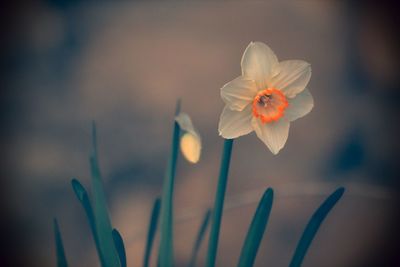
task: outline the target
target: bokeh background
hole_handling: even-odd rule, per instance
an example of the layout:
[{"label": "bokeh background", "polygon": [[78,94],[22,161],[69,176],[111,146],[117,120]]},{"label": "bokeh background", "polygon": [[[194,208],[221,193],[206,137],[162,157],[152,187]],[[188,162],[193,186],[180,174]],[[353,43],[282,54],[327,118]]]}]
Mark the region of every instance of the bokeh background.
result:
[{"label": "bokeh background", "polygon": [[[275,188],[275,200],[269,224],[255,266],[287,266],[308,219],[324,198],[340,185],[348,188],[344,196],[324,222],[304,261],[304,267],[400,266],[396,250],[399,235],[398,198],[399,104],[398,18],[395,5],[366,1],[362,5],[345,1],[142,1],[132,2],[37,1],[23,4],[1,5],[1,85],[2,165],[1,198],[2,266],[56,266],[52,226],[52,217],[58,217],[70,266],[99,266],[86,217],[70,186],[71,177],[78,177],[86,187],[90,186],[88,157],[90,150],[90,128],[92,119],[98,124],[100,161],[113,224],[123,235],[127,249],[128,266],[141,266],[146,232],[153,200],[161,193],[162,180],[170,144],[174,109],[177,98],[181,98],[184,111],[190,114],[203,139],[202,160],[194,166],[179,158],[175,192],[175,266],[186,266],[203,213],[213,204],[223,140],[218,136],[217,125],[223,104],[219,96],[219,87],[239,75],[241,55],[250,41],[265,41],[281,59],[302,59],[311,63],[313,72],[309,88],[315,98],[315,107],[309,115],[292,124],[287,145],[274,157],[253,133],[235,142],[222,227],[217,265],[228,267],[236,265],[242,243],[258,200],[267,186]],[[198,266],[204,266],[205,241],[202,248]]]}]

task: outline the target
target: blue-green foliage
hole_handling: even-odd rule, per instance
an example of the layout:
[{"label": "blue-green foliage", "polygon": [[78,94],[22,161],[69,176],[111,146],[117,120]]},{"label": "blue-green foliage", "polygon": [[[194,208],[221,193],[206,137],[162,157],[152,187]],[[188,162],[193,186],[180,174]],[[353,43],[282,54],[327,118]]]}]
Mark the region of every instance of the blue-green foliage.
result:
[{"label": "blue-green foliage", "polygon": [[113,231],[108,213],[105,194],[104,193],[103,184],[99,167],[98,163],[97,142],[96,127],[93,121],[92,132],[93,150],[90,158],[91,172],[92,178],[93,200],[94,212],[97,235],[101,252],[103,256],[104,263],[104,267],[120,267],[120,263],[117,251],[115,247],[114,242],[112,235],[112,229]]},{"label": "blue-green foliage", "polygon": [[192,251],[192,253],[191,258],[189,263],[189,267],[194,267],[195,265],[198,253],[205,234],[209,223],[211,214],[211,210],[209,208],[205,214],[201,225],[198,232]]},{"label": "blue-green foliage", "polygon": [[88,219],[93,238],[95,242],[96,247],[100,262],[102,266],[105,266],[104,257],[101,250],[100,251],[100,246],[98,238],[93,210],[91,205],[87,191],[77,179],[72,179],[71,183],[74,191],[77,197],[84,209]]},{"label": "blue-green foliage", "polygon": [[[112,227],[108,212],[101,174],[98,161],[96,127],[93,122],[92,133],[92,151],[90,159],[93,195],[92,204],[86,190],[76,178],[71,181],[72,187],[87,216],[102,267],[126,267],[126,255],[124,243],[122,237],[118,231]],[[160,245],[157,266],[162,267],[174,267],[173,226],[173,198],[180,132],[179,125],[174,121],[171,150],[164,180],[162,198],[157,198],[154,202],[147,235],[147,241],[144,254],[143,267],[149,267],[150,257],[159,221],[160,219]],[[199,249],[204,238],[208,224],[211,222],[211,227],[206,262],[206,267],[215,267],[221,223],[230,162],[233,144],[233,139],[225,139],[221,160],[220,170],[213,211],[208,210],[199,229],[192,251],[189,267],[194,267]],[[260,201],[244,242],[238,263],[238,267],[249,267],[253,265],[269,219],[273,201],[273,191],[270,187],[265,192]],[[300,267],[306,253],[321,224],[327,215],[344,193],[344,188],[340,188],[330,195],[312,216],[299,242],[289,267]],[[54,230],[58,267],[67,267],[67,262],[57,221],[54,219]],[[180,112],[180,102],[178,101],[176,115]]]},{"label": "blue-green foliage", "polygon": [[119,259],[120,259],[121,267],[126,267],[127,265],[125,248],[122,236],[121,235],[118,231],[117,229],[113,229],[112,234],[115,246],[118,253]]},{"label": "blue-green foliage", "polygon": [[233,139],[225,139],[224,144],[221,161],[220,170],[217,188],[214,207],[212,214],[211,229],[209,239],[206,267],[214,267],[216,259],[220,229],[223,210],[224,201],[229,168],[233,143]]},{"label": "blue-green foliage", "polygon": [[56,219],[55,218],[53,222],[54,232],[55,242],[57,261],[57,267],[66,267],[68,266],[67,261],[64,250],[64,248],[61,235],[59,228],[58,223]]},{"label": "blue-green foliage", "polygon": [[252,267],[254,263],[259,247],[267,225],[273,202],[273,190],[270,188],[268,188],[263,195],[260,201],[250,226],[242,249],[241,254],[238,265],[238,267]]},{"label": "blue-green foliage", "polygon": [[306,227],[298,244],[295,252],[289,267],[300,267],[307,251],[321,224],[327,215],[330,211],[335,205],[342,196],[344,192],[344,187],[339,188],[328,197],[315,212],[312,216]]},{"label": "blue-green foliage", "polygon": [[[178,123],[174,120],[173,129],[171,152],[168,162],[165,178],[164,177],[163,191],[161,203],[160,231],[160,240],[159,259],[159,263],[160,267],[171,267],[174,265],[173,230],[173,197],[176,168],[178,153],[180,130]],[[175,115],[178,115],[180,111],[180,101],[178,101],[176,110]]]},{"label": "blue-green foliage", "polygon": [[160,211],[161,198],[157,198],[154,202],[153,206],[149,225],[145,250],[143,263],[143,267],[149,267],[150,259],[150,257],[155,236],[157,228]]}]

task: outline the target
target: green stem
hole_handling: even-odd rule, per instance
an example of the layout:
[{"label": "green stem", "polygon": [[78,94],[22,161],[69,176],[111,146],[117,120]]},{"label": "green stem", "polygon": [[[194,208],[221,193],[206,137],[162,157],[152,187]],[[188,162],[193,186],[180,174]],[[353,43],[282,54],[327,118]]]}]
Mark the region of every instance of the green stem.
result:
[{"label": "green stem", "polygon": [[[172,142],[171,153],[169,159],[163,186],[163,191],[161,203],[161,216],[160,227],[161,231],[160,240],[159,259],[159,263],[160,267],[172,267],[174,262],[173,233],[173,202],[174,182],[175,178],[178,153],[180,130],[178,123],[175,120],[173,129]],[[176,111],[176,116],[180,111],[180,101],[178,101]]]},{"label": "green stem", "polygon": [[232,147],[233,145],[233,139],[225,139],[224,144],[219,176],[216,194],[214,208],[212,214],[212,221],[210,234],[208,247],[206,267],[214,267],[215,265],[219,236],[225,194],[230,163]]}]

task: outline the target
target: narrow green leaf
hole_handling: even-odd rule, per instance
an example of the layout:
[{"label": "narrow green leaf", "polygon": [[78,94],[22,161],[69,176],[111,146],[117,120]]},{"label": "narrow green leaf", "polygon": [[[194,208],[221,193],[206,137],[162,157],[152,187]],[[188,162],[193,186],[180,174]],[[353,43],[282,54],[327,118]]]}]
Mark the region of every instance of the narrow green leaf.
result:
[{"label": "narrow green leaf", "polygon": [[211,213],[211,212],[210,208],[205,214],[204,218],[200,227],[193,247],[192,252],[191,258],[189,263],[189,267],[195,267],[195,265],[198,253],[207,228],[209,221]]},{"label": "narrow green leaf", "polygon": [[120,263],[117,251],[115,247],[114,242],[112,235],[112,228],[110,220],[108,213],[106,199],[104,191],[103,186],[100,169],[98,163],[97,143],[96,128],[94,121],[93,123],[92,129],[92,133],[93,151],[90,160],[92,179],[93,196],[94,208],[94,212],[96,228],[100,249],[104,258],[104,267],[120,267]]},{"label": "narrow green leaf", "polygon": [[151,215],[150,222],[148,230],[147,239],[145,250],[143,266],[145,267],[149,267],[151,252],[157,228],[160,211],[160,205],[161,201],[158,197],[154,202]]},{"label": "narrow green leaf", "polygon": [[238,265],[238,267],[253,267],[254,263],[258,250],[266,228],[271,210],[273,202],[273,190],[270,188],[268,188],[263,195],[260,201],[250,226],[242,249],[241,254]]},{"label": "narrow green leaf", "polygon": [[71,184],[76,195],[78,199],[81,203],[84,208],[85,211],[88,218],[89,223],[95,239],[97,238],[95,234],[96,233],[95,226],[94,216],[90,201],[87,192],[80,182],[76,179],[75,178],[71,180]]},{"label": "narrow green leaf", "polygon": [[125,248],[122,236],[121,235],[118,231],[117,229],[113,229],[112,234],[115,246],[117,250],[119,257],[121,265],[121,267],[127,267],[126,256]]},{"label": "narrow green leaf", "polygon": [[89,224],[96,247],[100,262],[102,266],[105,266],[104,257],[100,249],[100,247],[96,229],[95,219],[92,207],[86,190],[82,185],[77,179],[72,179],[71,181],[72,187],[77,197],[84,209],[89,222]]},{"label": "narrow green leaf", "polygon": [[57,266],[60,267],[66,267],[68,266],[64,250],[64,248],[61,235],[58,224],[57,220],[54,218],[53,224],[55,240],[56,249],[57,261]]},{"label": "narrow green leaf", "polygon": [[[174,121],[171,152],[168,162],[166,173],[164,178],[162,199],[161,201],[160,234],[160,238],[159,261],[160,267],[172,267],[174,262],[173,231],[173,199],[174,183],[176,170],[176,166],[178,154],[179,138],[180,130],[179,126],[176,121]],[[180,108],[180,101],[178,101],[175,115],[179,114]]]},{"label": "narrow green leaf", "polygon": [[340,187],[329,196],[315,212],[312,216],[306,227],[298,244],[295,252],[291,262],[289,266],[292,267],[300,267],[303,261],[305,255],[322,222],[330,211],[335,205],[342,196],[345,189],[342,187]]},{"label": "narrow green leaf", "polygon": [[212,221],[208,247],[206,267],[214,267],[215,265],[216,258],[218,246],[219,235],[222,216],[225,194],[228,175],[232,149],[233,143],[233,139],[225,139],[224,144],[222,156],[219,176],[216,194],[214,208],[212,214]]}]

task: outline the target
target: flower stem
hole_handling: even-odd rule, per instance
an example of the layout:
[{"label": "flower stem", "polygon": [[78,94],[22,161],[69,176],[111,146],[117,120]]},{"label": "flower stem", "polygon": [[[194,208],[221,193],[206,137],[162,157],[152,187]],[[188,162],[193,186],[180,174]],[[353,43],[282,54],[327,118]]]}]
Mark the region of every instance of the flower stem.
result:
[{"label": "flower stem", "polygon": [[206,267],[214,267],[215,265],[219,236],[221,222],[223,209],[224,200],[226,189],[229,168],[233,143],[233,139],[225,139],[224,143],[223,152],[221,160],[220,170],[217,188],[214,207],[212,214],[212,221],[208,247],[207,260]]},{"label": "flower stem", "polygon": [[[173,231],[173,197],[175,176],[176,172],[176,168],[178,153],[180,130],[178,123],[174,121],[171,150],[171,153],[168,162],[166,173],[164,180],[163,187],[163,192],[161,202],[160,231],[159,265],[161,267],[172,267],[174,262]],[[178,100],[175,115],[179,114],[180,110],[180,100]]]}]

